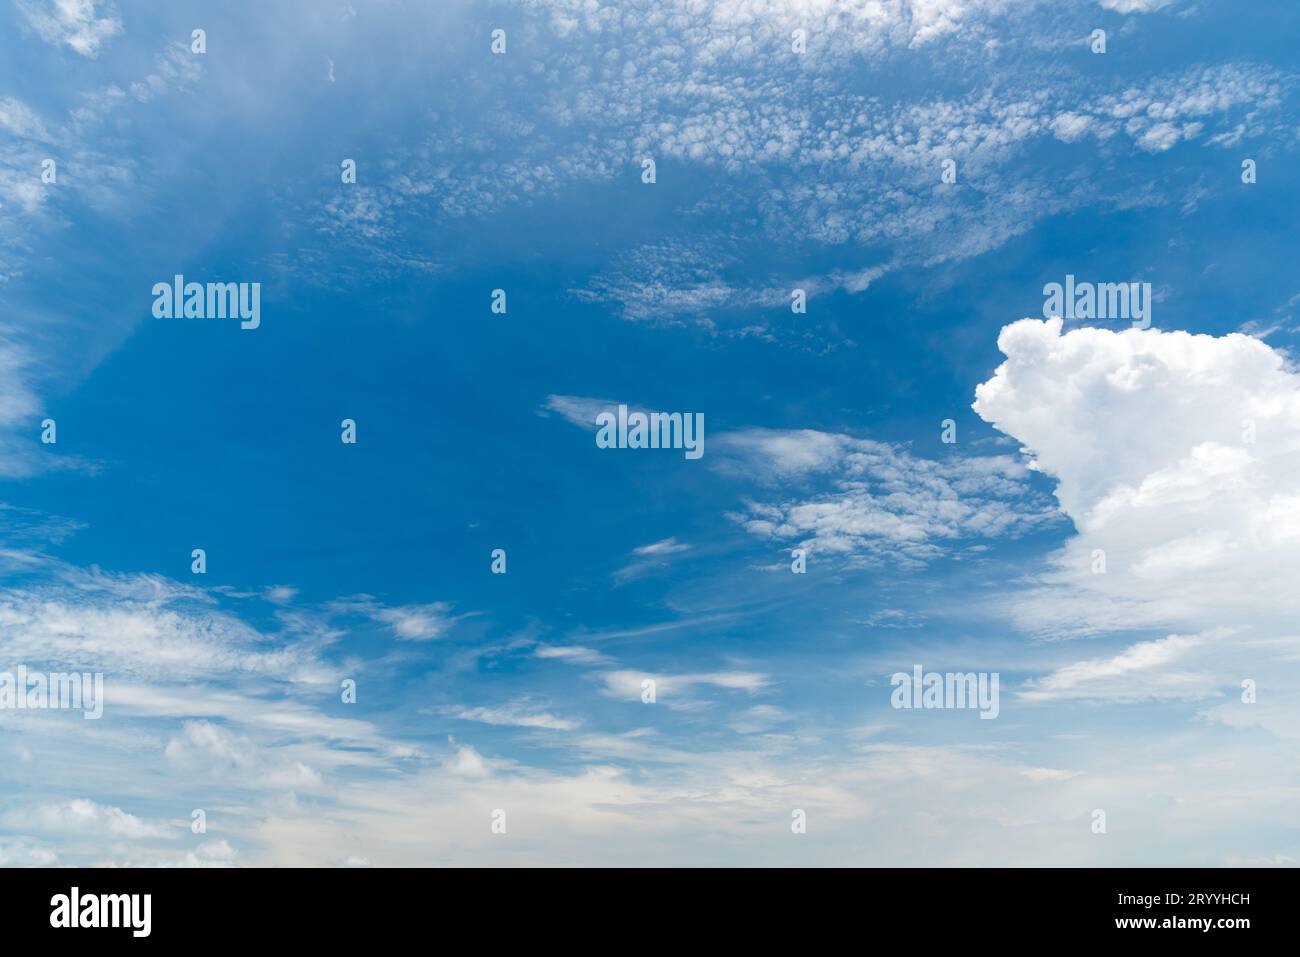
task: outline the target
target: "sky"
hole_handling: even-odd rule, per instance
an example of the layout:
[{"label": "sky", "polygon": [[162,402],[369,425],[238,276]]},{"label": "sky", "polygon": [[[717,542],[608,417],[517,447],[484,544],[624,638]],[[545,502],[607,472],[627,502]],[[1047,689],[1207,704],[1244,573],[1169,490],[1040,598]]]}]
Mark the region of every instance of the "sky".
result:
[{"label": "sky", "polygon": [[[117,0],[0,0],[0,672],[103,674],[102,710],[0,706],[0,864],[10,866],[1292,866],[1300,859],[1300,372],[1295,365],[1300,285],[1289,259],[1300,202],[1299,20],[1288,3],[1196,0],[571,0],[140,3]],[[703,449],[601,447],[597,418],[619,409],[703,416]],[[160,318],[155,285],[257,282],[258,318]],[[896,707],[898,672],[997,676],[997,709]],[[1070,284],[1125,284],[1145,313],[1052,314],[1047,289]]]}]

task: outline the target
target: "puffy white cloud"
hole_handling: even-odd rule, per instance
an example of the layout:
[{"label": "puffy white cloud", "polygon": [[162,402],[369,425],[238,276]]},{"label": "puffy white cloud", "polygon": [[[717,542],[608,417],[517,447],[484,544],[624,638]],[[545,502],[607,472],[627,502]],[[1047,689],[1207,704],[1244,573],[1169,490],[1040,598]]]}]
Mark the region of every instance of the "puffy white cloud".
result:
[{"label": "puffy white cloud", "polygon": [[983,418],[1024,444],[1036,467],[1056,480],[1056,497],[1078,530],[1015,608],[1024,623],[1037,630],[1097,632],[1156,626],[1199,631],[1220,627],[1290,628],[1300,607],[1300,594],[1292,579],[1300,561],[1300,499],[1294,480],[1300,466],[1300,378],[1280,354],[1258,339],[1236,333],[1221,337],[1156,330],[1080,328],[1063,333],[1061,320],[1026,320],[1004,327],[998,342],[1007,359],[977,391],[974,408]]},{"label": "puffy white cloud", "polygon": [[[1232,751],[1216,762],[1224,769],[1250,766],[1252,775],[1265,776],[1270,754],[1300,737],[1300,718],[1290,704],[1300,692],[1300,635],[1295,627],[1300,598],[1293,579],[1300,562],[1300,496],[1294,491],[1300,468],[1300,378],[1285,357],[1253,337],[1236,334],[1219,337],[1149,330],[1080,328],[1064,333],[1061,321],[1022,320],[1004,328],[998,342],[1007,359],[977,391],[976,412],[1023,443],[1038,468],[1056,480],[1056,494],[1076,531],[1025,586],[1005,596],[1012,616],[1025,628],[1049,636],[1090,635],[1107,650],[1082,656],[1024,684],[1016,699],[1028,705],[1076,700],[1116,704],[1205,701],[1203,709],[1187,717],[1230,730]],[[1281,791],[1262,792],[1243,820],[1263,821],[1286,805]],[[1209,786],[1188,765],[1180,791],[1208,801]],[[1135,632],[1157,636],[1114,643]],[[1179,747],[1165,735],[1163,748]]]}]

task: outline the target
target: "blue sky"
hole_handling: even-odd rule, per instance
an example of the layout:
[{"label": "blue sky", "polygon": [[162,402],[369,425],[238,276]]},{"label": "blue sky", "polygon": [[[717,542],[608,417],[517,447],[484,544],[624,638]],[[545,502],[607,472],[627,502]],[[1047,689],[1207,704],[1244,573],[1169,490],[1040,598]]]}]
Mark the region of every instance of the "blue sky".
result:
[{"label": "blue sky", "polygon": [[[755,864],[916,865],[1292,864],[1300,858],[1295,567],[1300,558],[1300,381],[1292,365],[1300,287],[1287,259],[1297,214],[1296,20],[1285,3],[747,0],[173,4],[3,0],[0,35],[0,668],[104,673],[105,714],[0,710],[0,864],[273,865]],[[619,406],[705,415],[705,454],[596,447],[595,413]],[[261,283],[261,324],[153,318],[151,288],[179,273],[192,280]],[[891,674],[926,670],[1000,674],[1000,714],[891,708]],[[1047,322],[1043,285],[1065,278],[1151,284],[1150,329],[1114,317]]]}]

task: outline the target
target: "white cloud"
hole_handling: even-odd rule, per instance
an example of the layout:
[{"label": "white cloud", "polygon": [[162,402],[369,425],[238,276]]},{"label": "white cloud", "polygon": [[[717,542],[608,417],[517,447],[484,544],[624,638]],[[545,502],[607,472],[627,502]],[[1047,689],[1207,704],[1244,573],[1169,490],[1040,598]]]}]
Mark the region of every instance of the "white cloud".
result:
[{"label": "white cloud", "polygon": [[801,479],[830,480],[831,489],[775,502],[748,501],[745,511],[731,516],[755,536],[779,540],[859,562],[897,561],[914,567],[958,550],[963,540],[1015,536],[1054,522],[1057,514],[1047,501],[1029,487],[1027,467],[1013,456],[952,457],[941,461],[919,458],[900,446],[824,432],[751,429],[714,438],[715,464],[725,472],[788,485]]},{"label": "white cloud", "polygon": [[692,546],[678,542],[674,536],[663,540],[633,549],[634,560],[613,573],[615,580],[621,584],[633,580],[656,570],[669,567],[670,557],[690,550]]},{"label": "white cloud", "polygon": [[444,762],[444,768],[450,773],[458,777],[475,778],[485,778],[491,774],[491,769],[481,754],[470,745],[459,745],[452,756]]},{"label": "white cloud", "polygon": [[242,675],[276,680],[318,682],[326,679],[310,648],[302,645],[274,647],[240,619],[209,607],[187,586],[175,586],[159,576],[112,576],[69,572],[69,582],[0,590],[0,629],[9,655],[34,667],[45,662],[76,670],[110,672],[120,681],[133,677],[164,678],[172,682],[203,677]]},{"label": "white cloud", "polygon": [[[416,757],[337,704],[337,675],[320,653],[337,635],[262,634],[195,591],[157,577],[89,574],[0,596],[0,637],[21,656],[113,665],[109,711],[128,720],[111,728],[41,721],[42,744],[73,728],[85,763],[66,762],[62,786],[75,774],[109,784],[106,755],[123,763],[120,788],[165,788],[161,759],[231,778],[233,788],[312,789],[343,762],[377,772],[380,782],[337,780],[302,806],[286,795],[231,802],[226,822],[264,863],[606,860],[643,863],[666,846],[722,858],[790,863],[794,853],[841,862],[869,844],[874,860],[913,864],[921,847],[930,863],[1096,862],[1083,810],[1113,796],[1130,806],[1115,822],[1159,820],[1174,853],[1202,863],[1216,856],[1198,837],[1224,824],[1223,808],[1250,807],[1259,822],[1292,782],[1265,748],[1241,758],[1252,788],[1199,761],[1241,756],[1240,742],[1296,730],[1285,718],[1286,686],[1261,686],[1271,705],[1205,711],[1232,744],[1126,741],[1122,773],[1025,767],[985,751],[891,745],[846,758],[779,753],[780,742],[750,740],[736,753],[693,742],[690,751],[644,731],[586,735],[582,756],[599,762],[560,772],[501,762],[463,744],[440,766],[389,761]],[[401,202],[430,203],[452,218],[627,173],[629,155],[651,148],[686,165],[745,175],[760,203],[736,208],[761,242],[786,234],[829,243],[906,243],[907,262],[931,262],[989,249],[1040,217],[1096,197],[1033,180],[1008,189],[1008,162],[1024,144],[1050,136],[1078,146],[1112,144],[1170,150],[1221,122],[1256,136],[1276,81],[1267,72],[1229,69],[1160,78],[1099,100],[1062,87],[1004,86],[1005,102],[979,94],[955,102],[893,103],[835,88],[837,71],[869,54],[984,41],[1006,3],[778,2],[674,4],[699,18],[659,19],[652,3],[550,5],[557,34],[608,38],[593,58],[574,48],[563,70],[544,63],[526,77],[537,88],[475,153],[474,133],[440,115],[436,127],[457,162],[424,143],[426,166],[395,160],[397,204],[365,191],[329,211],[350,231],[377,242],[393,239]],[[1068,572],[1017,603],[1026,621],[1097,620],[1104,626],[1204,618],[1222,595],[1197,596],[1185,580],[1237,565],[1247,549],[1231,524],[1220,528],[1211,508],[1222,497],[1231,508],[1261,490],[1254,472],[1269,452],[1216,435],[1125,471],[1149,436],[1129,433],[1125,417],[1163,391],[1143,382],[1147,361],[1117,371],[1115,386],[1137,396],[1108,406],[1090,453],[1122,470],[1128,487],[1089,492],[1081,507],[1100,531],[1079,550],[1120,535],[1111,563],[1141,583],[1109,582],[1097,603]],[[929,463],[898,447],[824,433],[751,433],[732,449],[733,460],[760,472],[765,484],[809,483],[740,516],[755,535],[841,547],[854,556],[891,550],[923,561],[965,536],[1014,534],[1051,518],[1024,490],[1023,467],[1012,457]],[[1114,696],[1175,667],[1211,689],[1268,657],[1220,654],[1243,643],[1192,631],[1197,643],[1141,642],[1062,665],[1029,687],[1060,697]],[[653,246],[593,283],[597,298],[622,300],[631,319],[774,302],[772,290],[744,286],[702,247],[680,268],[637,275],[671,247]],[[88,97],[76,125],[155,96],[202,59],[179,55],[139,82]],[[1259,534],[1276,545],[1299,537],[1297,496],[1266,466]],[[963,185],[989,186],[988,200],[964,206],[913,185],[948,148],[961,158]],[[704,689],[767,692],[772,679],[750,671],[664,674],[670,701]],[[373,608],[400,639],[425,640],[443,635],[450,604]],[[1254,590],[1233,608],[1286,619],[1278,568],[1254,588],[1246,564],[1234,583]],[[463,710],[474,720],[542,728],[568,719],[514,705]],[[150,824],[108,804],[94,805],[78,819],[147,841]],[[815,58],[760,69],[794,24],[810,24]],[[791,716],[771,704],[728,713],[731,730],[756,738]],[[510,823],[526,840],[489,844],[482,808],[502,805],[527,809]],[[25,180],[0,178],[13,217],[54,207]],[[791,806],[811,806],[821,842],[793,849],[783,826]],[[53,134],[36,113],[0,103],[0,125],[31,141]],[[538,646],[535,656],[591,666],[610,662],[592,648]],[[206,842],[174,864],[232,863],[238,854],[227,841]],[[0,862],[51,862],[53,853],[25,840],[0,845]],[[861,289],[886,267],[834,273],[819,288]],[[1171,375],[1168,393],[1196,404],[1204,375]],[[607,693],[640,693],[639,671],[597,676]],[[1050,417],[1071,397],[1024,395],[1027,415]],[[548,410],[591,429],[592,409],[560,401]],[[1113,852],[1150,860],[1153,827]],[[555,79],[571,68],[594,78],[572,96]],[[1168,508],[1162,527],[1128,529],[1129,518]],[[659,761],[654,781],[616,763]],[[682,25],[689,32],[675,48],[654,41]],[[1252,860],[1289,859],[1251,841]],[[1180,793],[1196,794],[1199,807],[1170,811]],[[1271,658],[1298,654],[1295,642],[1269,647]],[[55,773],[47,747],[24,749]],[[694,215],[718,216],[735,193]],[[1284,564],[1295,557],[1279,545],[1266,558]],[[1072,488],[1087,460],[1064,470]]]},{"label": "white cloud", "polygon": [[736,714],[727,727],[739,734],[754,734],[767,732],[777,725],[789,720],[789,715],[780,708],[773,705],[762,704],[752,707]]},{"label": "white cloud", "polygon": [[0,867],[36,867],[45,868],[54,866],[58,860],[58,855],[52,850],[27,840],[9,841],[0,841]]},{"label": "white cloud", "polygon": [[[568,12],[552,23],[565,37],[578,29],[585,42],[562,41],[564,55],[582,66],[583,84],[564,84],[565,74],[537,70],[515,79],[517,107],[492,119],[521,161],[502,162],[499,138],[486,139],[479,158],[473,132],[439,130],[423,154],[402,165],[428,168],[396,185],[399,191],[431,193],[459,215],[483,213],[557,192],[576,182],[603,182],[632,173],[642,156],[667,161],[706,176],[717,195],[682,211],[701,226],[692,240],[662,239],[621,250],[574,295],[583,300],[617,304],[623,317],[635,321],[695,321],[736,334],[721,313],[772,307],[798,285],[814,296],[837,290],[857,291],[900,265],[930,265],[979,255],[1028,230],[1045,217],[1085,206],[1115,206],[1126,191],[1115,168],[1104,191],[1090,174],[1100,153],[1129,147],[1160,153],[1184,141],[1246,124],[1253,130],[1265,128],[1286,79],[1269,69],[1231,63],[1151,76],[1101,95],[1065,76],[960,96],[921,100],[866,93],[839,78],[857,75],[862,50],[924,47],[926,40],[946,33],[955,45],[973,45],[991,18],[1012,8],[1000,3],[817,5],[700,3],[675,20],[608,6]],[[810,277],[790,274],[758,288],[739,266],[750,260],[742,236],[792,249],[812,243],[863,247],[869,266]],[[1057,159],[1050,180],[1025,155],[1049,136],[1077,145]],[[787,64],[789,29],[808,28],[815,50]],[[944,159],[958,161],[960,187],[938,190],[936,172]],[[1134,177],[1125,184],[1159,201],[1147,178]]]},{"label": "white cloud", "polygon": [[24,103],[11,97],[2,97],[0,101],[0,128],[18,137],[39,141],[48,141],[50,136],[38,114]]},{"label": "white cloud", "polygon": [[[767,691],[774,683],[770,675],[751,671],[727,670],[681,674],[643,671],[623,668],[598,671],[595,676],[605,685],[601,692],[604,696],[620,700],[641,702],[647,689],[646,682],[653,682],[656,701],[674,710],[691,711],[709,707],[709,701],[700,696],[700,689],[711,688],[745,692],[751,695]],[[537,657],[561,660],[571,664],[590,666],[612,665],[616,660],[580,646],[541,646],[534,653]],[[745,722],[751,723],[765,717],[770,724],[779,713],[775,707],[768,710],[761,706],[752,710]],[[588,740],[604,738],[597,734]]]},{"label": "white cloud", "polygon": [[838,60],[850,56],[881,51],[890,46],[915,47],[963,29],[969,34],[980,34],[983,21],[991,20],[1011,6],[1003,0],[706,0],[694,4],[689,0],[629,0],[617,3],[600,3],[595,0],[523,0],[523,4],[546,11],[556,35],[570,38],[577,33],[615,37],[628,34],[672,36],[678,48],[669,53],[706,64],[730,61],[751,61],[764,54],[790,58],[790,35],[795,28],[807,31],[812,52]]},{"label": "white cloud", "polygon": [[342,742],[350,747],[336,751],[326,749],[314,752],[319,758],[334,763],[374,764],[374,752],[393,757],[405,757],[416,753],[410,748],[387,741],[370,721],[337,717],[283,695],[263,696],[243,690],[225,690],[200,686],[152,686],[129,684],[117,681],[106,688],[106,709],[120,710],[139,717],[217,719],[257,733],[265,741],[280,745],[295,741]]},{"label": "white cloud", "polygon": [[679,240],[669,240],[664,242],[635,248],[618,256],[612,265],[592,280],[588,287],[573,292],[578,299],[595,302],[617,301],[621,304],[623,317],[634,321],[663,319],[686,314],[705,314],[712,310],[739,305],[743,293],[722,278],[721,271],[731,261],[713,244],[689,243]]},{"label": "white cloud", "polygon": [[39,407],[38,401],[29,385],[29,368],[32,362],[26,351],[16,344],[0,339],[0,429],[9,429],[21,423],[34,421]]},{"label": "white cloud", "polygon": [[1039,679],[1029,681],[1019,696],[1024,700],[1037,702],[1060,699],[1131,701],[1167,698],[1190,699],[1217,696],[1222,682],[1209,674],[1185,670],[1190,654],[1217,636],[1211,635],[1193,636],[1171,635],[1166,638],[1134,644],[1112,657],[1083,660],[1066,666]]},{"label": "white cloud", "polygon": [[620,403],[616,401],[589,397],[552,394],[548,396],[545,404],[541,410],[541,414],[555,413],[577,427],[588,429],[594,433],[596,429],[596,418],[599,413],[617,408]]},{"label": "white cloud", "polygon": [[1123,14],[1154,12],[1170,5],[1175,0],[1098,0],[1101,7]]},{"label": "white cloud", "polygon": [[17,0],[16,5],[31,26],[44,41],[57,45],[66,45],[83,56],[94,58],[105,43],[123,31],[123,24],[112,2],[98,2],[98,13],[96,0]]},{"label": "white cloud", "polygon": [[657,542],[635,548],[632,553],[638,556],[659,556],[673,554],[689,550],[691,546],[678,542],[674,536]]},{"label": "white cloud", "polygon": [[1259,339],[1235,333],[1219,337],[1157,330],[1080,328],[1064,333],[1061,320],[1026,320],[1004,327],[998,342],[1007,359],[976,392],[975,411],[1023,444],[1039,469],[1056,480],[1055,495],[1076,529],[1040,572],[1005,596],[1006,610],[1021,627],[1046,636],[1089,636],[1109,646],[1027,681],[1018,697],[1027,703],[1072,700],[1118,703],[1220,700],[1199,716],[1221,726],[1286,740],[1300,737],[1295,710],[1279,705],[1300,693],[1300,640],[1294,628],[1300,605],[1293,574],[1300,565],[1300,500],[1294,478],[1300,471],[1300,377],[1284,357]]},{"label": "white cloud", "polygon": [[859,623],[866,627],[876,629],[915,629],[923,627],[926,620],[924,616],[903,609],[885,608],[873,612],[863,619]]},{"label": "white cloud", "polygon": [[467,614],[453,615],[454,603],[443,601],[393,606],[386,605],[367,593],[329,601],[325,608],[330,615],[361,616],[385,626],[397,640],[419,642],[430,641],[444,637]]},{"label": "white cloud", "polygon": [[534,652],[535,657],[546,659],[556,659],[580,665],[594,665],[607,663],[612,659],[592,649],[581,646],[555,646],[541,645]]},{"label": "white cloud", "polygon": [[449,615],[452,606],[445,602],[435,602],[428,604],[376,609],[373,613],[375,619],[390,626],[395,637],[400,640],[411,641],[427,641],[442,637],[456,620]]},{"label": "white cloud", "polygon": [[701,685],[730,690],[739,690],[752,694],[764,691],[771,683],[771,677],[760,673],[733,671],[691,674],[668,674],[643,672],[632,670],[616,670],[599,674],[605,685],[604,693],[612,698],[640,701],[643,691],[643,682],[648,679],[654,682],[657,700],[666,700],[669,704],[674,696],[688,692]]},{"label": "white cloud", "polygon": [[537,728],[552,730],[573,730],[579,726],[581,722],[558,717],[546,711],[541,711],[531,708],[527,701],[518,701],[505,706],[493,708],[483,707],[447,707],[442,709],[443,713],[462,720],[479,722],[491,725]]},{"label": "white cloud", "polygon": [[181,732],[171,738],[165,749],[166,756],[173,761],[186,762],[195,757],[201,761],[223,766],[243,767],[254,762],[251,743],[237,739],[231,732],[208,721],[184,721]]},{"label": "white cloud", "polygon": [[177,832],[162,825],[147,822],[114,806],[103,805],[90,800],[80,798],[57,804],[22,808],[5,813],[4,826],[52,834],[79,833],[114,839],[170,839],[177,836]]},{"label": "white cloud", "polygon": [[1021,775],[1035,782],[1056,782],[1065,781],[1080,776],[1083,772],[1058,769],[1044,768],[1032,768],[1021,771]]},{"label": "white cloud", "polygon": [[1070,143],[1078,140],[1087,133],[1095,121],[1092,117],[1073,112],[1067,111],[1059,114],[1051,121],[1050,127],[1055,136],[1065,142]]},{"label": "white cloud", "polygon": [[277,604],[288,604],[298,595],[298,589],[291,586],[282,586],[273,586],[265,591],[265,596],[267,600]]},{"label": "white cloud", "polygon": [[324,783],[321,774],[296,756],[306,752],[298,743],[287,747],[261,746],[248,736],[234,733],[227,728],[207,720],[185,720],[180,732],[172,736],[163,753],[183,773],[197,778],[208,777],[249,787],[288,791],[319,790]]},{"label": "white cloud", "polygon": [[976,392],[975,412],[1025,445],[1037,468],[1056,480],[1055,495],[1078,532],[1053,559],[1047,572],[1014,604],[1022,623],[1035,630],[1098,632],[1142,628],[1169,628],[1194,632],[1247,625],[1286,629],[1300,611],[1300,595],[1290,578],[1300,563],[1300,501],[1293,479],[1300,467],[1300,378],[1280,354],[1258,339],[1236,333],[1221,337],[1156,330],[1079,328],[1063,334],[1061,321],[1024,320],[1004,327],[998,341],[1007,359]]},{"label": "white cloud", "polygon": [[142,868],[226,868],[235,866],[239,852],[226,839],[205,841],[179,857],[172,856],[158,857],[147,853],[137,856],[138,851],[125,859],[97,862],[104,866],[120,866]]}]

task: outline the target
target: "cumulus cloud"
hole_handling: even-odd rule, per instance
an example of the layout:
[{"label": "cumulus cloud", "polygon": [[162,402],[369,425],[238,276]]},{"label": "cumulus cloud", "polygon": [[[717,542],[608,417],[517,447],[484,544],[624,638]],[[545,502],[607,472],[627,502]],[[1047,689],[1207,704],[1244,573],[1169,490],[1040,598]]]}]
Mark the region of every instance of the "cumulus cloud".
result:
[{"label": "cumulus cloud", "polygon": [[1073,700],[1114,703],[1219,700],[1198,713],[1204,721],[1289,741],[1300,736],[1300,719],[1285,703],[1300,693],[1300,636],[1295,627],[1300,597],[1292,579],[1300,561],[1300,378],[1283,355],[1254,337],[1234,333],[1221,337],[1155,330],[1079,328],[1064,334],[1061,321],[1026,320],[1004,327],[998,342],[1007,359],[978,390],[974,408],[985,419],[1022,442],[1038,468],[1056,481],[1055,495],[1076,529],[1045,567],[1006,597],[1010,615],[1025,629],[1049,637],[1089,636],[1108,647],[1026,681],[1017,698],[1028,704]]},{"label": "cumulus cloud", "polygon": [[1024,320],[1005,327],[997,340],[1007,359],[976,392],[975,412],[1023,444],[1037,469],[1056,480],[1055,496],[1077,531],[1016,609],[1030,628],[1090,632],[1148,627],[1198,630],[1253,624],[1287,628],[1300,610],[1300,594],[1289,581],[1300,560],[1300,498],[1294,483],[1300,461],[1300,378],[1280,354],[1258,339],[1236,333],[1221,337],[1155,330],[1082,328],[1063,333],[1061,320]]}]

